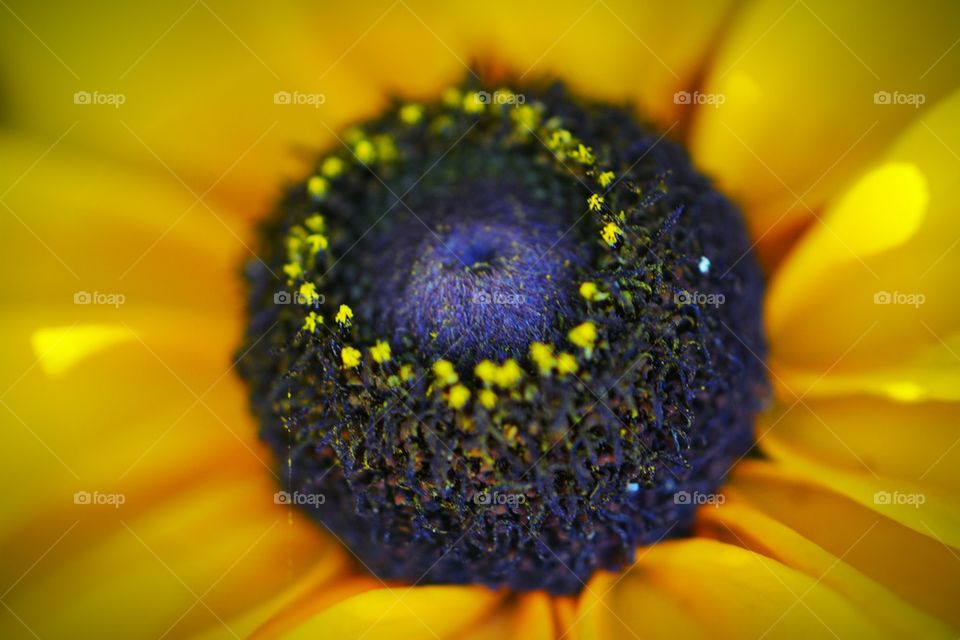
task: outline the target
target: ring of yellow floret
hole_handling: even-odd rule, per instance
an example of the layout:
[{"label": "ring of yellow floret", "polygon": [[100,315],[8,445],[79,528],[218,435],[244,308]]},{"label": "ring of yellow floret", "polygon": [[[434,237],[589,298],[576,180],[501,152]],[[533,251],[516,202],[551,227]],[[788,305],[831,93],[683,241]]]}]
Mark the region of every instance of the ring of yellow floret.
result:
[{"label": "ring of yellow floret", "polygon": [[[406,126],[426,125],[429,130],[437,130],[449,125],[457,110],[481,118],[507,118],[512,124],[512,134],[518,144],[541,144],[553,161],[596,189],[584,202],[585,209],[594,217],[601,245],[608,251],[618,251],[624,240],[624,212],[612,206],[618,199],[618,189],[631,189],[597,158],[593,150],[563,125],[562,119],[545,112],[544,103],[537,101],[516,106],[508,89],[497,90],[498,104],[490,104],[479,91],[465,91],[451,86],[442,95],[443,110],[429,116],[425,105],[407,102],[396,109],[396,117]],[[323,316],[314,311],[321,297],[322,280],[317,274],[319,265],[330,264],[329,245],[323,213],[324,201],[340,177],[353,167],[386,165],[399,159],[396,143],[389,134],[369,135],[355,126],[346,132],[344,138],[351,152],[327,156],[319,161],[317,173],[309,177],[305,187],[317,210],[300,223],[292,226],[285,239],[287,261],[283,268],[288,284],[298,292],[297,301],[308,308],[301,329],[303,333],[316,335],[326,328]],[[439,389],[451,409],[462,410],[473,398],[488,410],[495,408],[500,397],[506,395],[520,401],[522,397],[519,387],[525,372],[513,358],[500,362],[483,360],[474,366],[474,380],[460,380],[451,363],[442,359],[432,362],[433,383],[427,394]],[[610,297],[595,282],[585,281],[578,286],[586,315],[566,333],[567,344],[556,345],[533,342],[529,347],[528,358],[532,368],[542,377],[564,377],[576,375],[584,360],[589,360],[597,347],[600,334],[598,326],[589,316],[590,307]],[[380,371],[389,386],[397,386],[423,374],[411,365],[393,366],[395,357],[387,339],[379,338],[372,344],[352,344],[353,309],[342,303],[333,318],[342,340],[340,363],[346,374],[364,365],[365,357]]]}]

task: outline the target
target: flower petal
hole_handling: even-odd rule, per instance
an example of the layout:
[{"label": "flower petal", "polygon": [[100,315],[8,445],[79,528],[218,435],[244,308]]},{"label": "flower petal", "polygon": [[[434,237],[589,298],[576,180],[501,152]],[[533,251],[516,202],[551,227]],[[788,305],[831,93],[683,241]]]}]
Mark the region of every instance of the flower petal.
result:
[{"label": "flower petal", "polygon": [[594,580],[582,601],[581,633],[583,638],[623,637],[626,631],[643,638],[707,637],[733,638],[754,637],[826,637],[832,633],[841,637],[879,637],[884,635],[881,627],[858,611],[848,600],[827,585],[765,556],[738,547],[703,538],[680,541],[662,542],[646,550],[627,574],[619,578]]},{"label": "flower petal", "polygon": [[813,397],[862,392],[907,401],[960,398],[960,322],[954,301],[955,275],[960,269],[956,224],[960,160],[960,91],[927,111],[889,150],[874,170],[865,173],[844,196],[837,199],[785,263],[771,284],[767,308],[771,346],[770,360],[785,401],[805,394]]},{"label": "flower petal", "polygon": [[503,596],[483,587],[453,586],[427,586],[413,587],[399,585],[394,587],[376,588],[338,602],[290,631],[285,638],[312,638],[316,637],[386,639],[401,637],[415,639],[455,638],[477,624],[494,609]]},{"label": "flower petal", "polygon": [[911,104],[886,104],[874,94],[920,95],[927,106],[956,88],[960,67],[960,52],[954,49],[960,6],[943,2],[887,6],[880,12],[867,0],[838,3],[827,0],[758,0],[745,5],[714,58],[703,92],[726,98],[720,107],[700,109],[692,138],[693,155],[707,172],[718,176],[722,187],[745,207],[754,235],[775,237],[818,210],[834,192],[862,170],[918,113]]},{"label": "flower petal", "polygon": [[810,576],[834,589],[853,603],[867,615],[902,637],[953,637],[949,626],[923,613],[845,562],[785,525],[759,511],[734,491],[725,491],[725,503],[717,508],[704,508],[699,513],[704,532],[716,535],[719,540],[744,546],[752,551],[766,555]]},{"label": "flower petal", "polygon": [[[960,550],[960,509],[950,486],[942,487],[924,480],[925,471],[938,464],[938,458],[949,454],[951,446],[960,439],[954,426],[953,434],[940,438],[945,448],[936,451],[904,440],[926,437],[919,434],[926,426],[922,422],[922,413],[914,412],[909,422],[902,422],[896,425],[902,432],[908,424],[917,426],[899,437],[901,447],[897,449],[878,449],[883,443],[878,424],[875,442],[866,449],[848,433],[847,424],[829,414],[824,418],[815,407],[804,406],[793,409],[789,414],[802,424],[808,442],[819,437],[818,447],[822,449],[838,446],[846,449],[847,457],[846,464],[830,464],[796,445],[794,441],[775,436],[781,424],[776,424],[761,441],[761,447],[786,469],[801,474],[810,474],[813,483],[818,483],[883,514],[923,535],[931,535]],[[908,468],[915,465],[917,474],[909,473],[899,477],[887,475],[884,471],[898,466]],[[911,464],[912,456],[929,460],[924,471],[923,463]],[[852,420],[866,420],[871,411],[867,408]],[[895,455],[904,458],[901,462],[884,462]],[[936,437],[935,426],[931,430],[931,440]],[[873,410],[884,408],[876,405]]]},{"label": "flower petal", "polygon": [[[690,85],[732,2],[642,4],[613,0],[592,3],[556,2],[547,7],[498,0],[464,7],[429,1],[363,3],[337,8],[281,3],[207,1],[183,7],[150,7],[111,2],[81,11],[71,7],[44,13],[29,5],[14,7],[22,23],[10,20],[0,25],[10,64],[1,70],[7,82],[8,111],[12,121],[57,136],[67,131],[70,142],[177,175],[197,193],[211,191],[252,213],[266,209],[283,179],[305,170],[306,158],[296,147],[336,144],[333,131],[380,108],[392,92],[408,96],[436,95],[444,85],[459,80],[473,63],[506,68],[525,80],[556,76],[597,97],[638,99],[645,110],[669,126],[685,109],[672,100],[673,91]],[[74,92],[122,97],[122,104],[75,103]],[[319,97],[309,104],[274,103],[277,91]],[[43,25],[38,34],[23,25]]]},{"label": "flower petal", "polygon": [[730,484],[731,488],[761,510],[887,588],[920,609],[956,626],[960,620],[955,604],[960,594],[960,557],[942,532],[929,520],[929,528],[920,523],[923,533],[890,519],[898,512],[890,509],[880,511],[870,498],[861,497],[862,489],[836,474],[819,474],[823,469],[790,469],[765,463],[750,461],[738,465]]}]

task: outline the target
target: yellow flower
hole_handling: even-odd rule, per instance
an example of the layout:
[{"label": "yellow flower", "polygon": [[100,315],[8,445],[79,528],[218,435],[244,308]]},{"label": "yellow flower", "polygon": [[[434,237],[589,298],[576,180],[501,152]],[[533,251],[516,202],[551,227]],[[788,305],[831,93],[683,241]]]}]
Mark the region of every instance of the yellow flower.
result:
[{"label": "yellow flower", "polygon": [[391,357],[391,348],[388,342],[382,341],[377,341],[377,343],[372,347],[370,349],[371,356],[375,362],[382,363],[390,361]]},{"label": "yellow flower", "polygon": [[457,384],[450,388],[448,398],[448,404],[455,409],[459,409],[463,407],[469,399],[471,394],[470,390],[461,384]]},{"label": "yellow flower", "polygon": [[346,345],[341,352],[341,358],[344,368],[353,368],[359,366],[361,359],[361,352],[355,348]]},{"label": "yellow flower", "polygon": [[588,350],[594,347],[597,335],[596,326],[592,321],[586,321],[571,329],[568,333],[569,340],[574,344]]},{"label": "yellow flower", "polygon": [[[3,637],[183,637],[479,638],[756,637],[956,637],[960,622],[960,445],[960,319],[954,299],[960,256],[956,243],[960,171],[960,5],[945,2],[893,3],[751,0],[741,3],[482,3],[456,8],[409,0],[397,6],[302,7],[259,3],[198,3],[175,15],[135,3],[98,12],[52,11],[25,3],[6,7],[0,184],[0,251],[5,259],[0,409],[5,457]],[[474,58],[536,77],[559,77],[591,99],[633,104],[671,137],[682,137],[697,166],[740,206],[769,281],[764,302],[773,402],[757,424],[757,455],[736,464],[721,496],[698,510],[696,535],[640,548],[633,569],[594,575],[578,597],[552,598],[541,592],[510,595],[475,585],[398,585],[369,576],[339,543],[278,494],[284,470],[274,468],[233,370],[244,305],[236,279],[238,256],[261,269],[249,237],[289,177],[317,170],[290,149],[322,146],[369,163],[390,146],[332,135],[367,115],[398,89],[409,99],[435,95]],[[319,206],[341,174],[329,158],[306,183],[305,207]],[[450,388],[449,403],[466,406],[470,392],[449,363],[437,377]],[[276,277],[278,291],[291,291],[306,264],[292,259]],[[509,117],[525,132],[542,126],[538,114],[521,106]],[[576,357],[556,354],[557,375],[577,373]],[[609,221],[600,239],[614,246],[623,230]],[[325,94],[323,104],[283,102],[294,95]],[[342,365],[359,366],[360,350],[343,346]],[[583,159],[587,154],[559,136],[556,149]],[[604,402],[602,380],[584,381]],[[404,364],[398,375],[415,386],[413,370]],[[423,116],[408,110],[402,121],[414,126]],[[599,173],[595,182],[605,189],[616,178]],[[467,107],[459,90],[444,98]],[[305,339],[330,341],[320,328]]]}]

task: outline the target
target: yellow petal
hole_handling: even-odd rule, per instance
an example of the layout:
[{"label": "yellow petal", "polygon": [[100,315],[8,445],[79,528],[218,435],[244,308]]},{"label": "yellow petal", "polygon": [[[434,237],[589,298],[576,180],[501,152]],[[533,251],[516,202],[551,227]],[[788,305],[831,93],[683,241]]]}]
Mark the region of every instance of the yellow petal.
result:
[{"label": "yellow petal", "polygon": [[87,357],[117,344],[134,339],[132,332],[126,327],[121,325],[71,325],[64,327],[49,327],[38,329],[32,336],[33,347],[41,366],[46,373],[54,375],[67,370]]},{"label": "yellow petal", "polygon": [[798,471],[768,464],[750,461],[738,466],[731,481],[731,487],[760,510],[784,524],[909,602],[914,606],[954,625],[960,624],[960,619],[955,604],[960,594],[960,564],[957,553],[931,519],[921,532],[892,520],[897,513],[888,509],[881,510],[869,499],[854,497],[862,488],[845,486],[849,482],[835,474],[818,475],[823,469]]},{"label": "yellow petal", "polygon": [[[724,2],[640,4],[615,0],[594,3],[556,2],[547,7],[504,1],[455,6],[430,0],[355,5],[332,12],[326,6],[208,1],[182,7],[147,7],[110,3],[83,12],[68,7],[44,13],[28,5],[13,8],[26,25],[40,25],[34,33],[15,20],[4,21],[0,34],[7,49],[7,111],[12,122],[38,128],[52,140],[69,130],[68,141],[165,172],[168,168],[198,193],[210,190],[253,212],[264,210],[283,180],[304,171],[305,155],[291,150],[337,143],[333,133],[348,121],[374,114],[394,91],[409,96],[437,95],[442,86],[468,75],[467,66],[477,62],[490,69],[509,69],[525,80],[557,76],[597,97],[640,99],[643,108],[668,126],[690,110],[674,103],[672,93],[691,84],[732,3]],[[123,97],[120,106],[74,103],[75,91]],[[322,97],[307,104],[276,104],[277,91]]]},{"label": "yellow petal", "polygon": [[836,269],[900,246],[915,234],[922,221],[929,198],[924,177],[914,165],[890,162],[867,173],[834,205],[802,240],[776,275],[766,298],[767,326],[773,340],[782,337],[783,325],[793,319],[804,317],[806,307],[823,303],[818,287]]},{"label": "yellow petal", "polygon": [[877,91],[921,96],[926,107],[956,88],[960,67],[960,56],[953,47],[957,36],[954,26],[960,18],[960,7],[952,3],[932,2],[885,6],[881,12],[868,0],[841,2],[810,0],[790,3],[777,0],[757,0],[747,4],[731,25],[731,30],[713,58],[703,92],[726,97],[721,107],[700,109],[692,137],[693,155],[705,170],[720,177],[720,186],[745,206],[753,233],[759,237],[777,226],[792,227],[798,219],[808,219],[827,199],[875,158],[919,112],[909,104],[877,104],[873,98]]},{"label": "yellow petal", "polygon": [[[930,535],[960,549],[960,510],[950,487],[940,487],[924,480],[926,472],[939,464],[938,459],[948,454],[957,437],[940,439],[948,447],[936,452],[910,441],[924,438],[923,413],[915,412],[909,419],[894,426],[901,431],[899,438],[884,440],[877,426],[876,442],[865,448],[852,435],[847,439],[845,425],[828,412],[824,418],[815,407],[799,406],[788,413],[801,423],[808,441],[818,439],[816,447],[826,451],[833,447],[843,447],[847,454],[845,464],[831,464],[819,456],[811,455],[810,448],[796,447],[796,440],[776,436],[782,423],[777,423],[761,441],[762,448],[786,469],[799,474],[809,474],[812,482],[819,483],[889,517],[923,535]],[[884,472],[897,465],[904,470],[915,467],[898,477]],[[871,412],[866,408],[851,420],[867,420]],[[899,448],[881,448],[883,444],[892,444],[891,440],[898,441]],[[886,458],[902,457],[903,461],[887,463]],[[917,462],[921,457],[927,464]]]},{"label": "yellow petal", "polygon": [[[69,510],[68,518],[61,516],[46,528],[34,528],[34,535],[42,537],[46,552],[27,555],[17,562],[16,575],[24,575],[4,599],[23,621],[40,636],[57,637],[82,627],[108,629],[121,636],[173,634],[177,638],[217,624],[261,603],[318,562],[336,562],[337,549],[324,542],[311,524],[287,521],[285,509],[272,503],[273,485],[263,477],[221,476],[210,481],[195,481],[144,508],[136,505],[139,495],[127,494],[125,503],[116,508],[106,504],[72,504],[69,494],[62,496],[61,512]],[[50,603],[57,602],[56,612],[51,616]]]},{"label": "yellow petal", "polygon": [[772,453],[779,451],[839,470],[871,476],[875,475],[890,481],[903,481],[921,485],[927,490],[950,495],[960,491],[960,446],[956,446],[960,435],[956,426],[960,420],[960,406],[955,403],[927,403],[907,404],[866,397],[810,401],[787,410],[782,407],[772,412],[760,424],[760,446]]},{"label": "yellow petal", "polygon": [[733,490],[725,492],[726,501],[718,508],[702,509],[698,514],[704,527],[719,539],[728,543],[741,545],[755,552],[764,554],[810,576],[832,588],[845,597],[865,614],[890,629],[895,629],[900,637],[951,637],[951,630],[947,625],[923,613],[845,562],[783,524],[757,510]]},{"label": "yellow petal", "polygon": [[466,630],[482,623],[483,619],[502,599],[501,595],[482,587],[444,586],[414,586],[398,585],[393,587],[377,588],[340,601],[297,627],[284,637],[291,638],[314,638],[318,637],[347,638],[391,639],[400,637],[414,639],[457,638]]},{"label": "yellow petal", "polygon": [[701,538],[680,541],[662,542],[647,550],[625,577],[592,582],[581,603],[585,616],[581,618],[583,638],[625,637],[666,638],[689,637],[733,638],[754,637],[829,637],[831,631],[841,637],[875,637],[883,635],[881,627],[859,611],[845,598],[827,585],[765,556],[739,547]]},{"label": "yellow petal", "polygon": [[[166,173],[99,160],[70,146],[70,141],[7,134],[0,137],[0,179],[7,190],[0,205],[0,238],[6,261],[25,277],[3,279],[0,288],[6,300],[28,302],[51,313],[44,325],[71,324],[73,319],[111,318],[115,323],[127,310],[176,306],[222,311],[235,303],[238,265],[252,257],[243,222],[233,210],[208,196],[202,202]],[[92,298],[88,304],[75,304],[75,296],[86,294]],[[123,295],[123,305],[110,302]]]},{"label": "yellow petal", "polygon": [[463,635],[458,636],[458,640],[500,640],[504,638],[529,638],[533,640],[553,640],[559,636],[554,627],[551,608],[552,598],[543,592],[518,594],[512,602],[501,604],[490,618],[477,625]]},{"label": "yellow petal", "polygon": [[834,201],[772,281],[767,308],[771,343],[770,363],[787,400],[797,395],[823,396],[862,392],[883,395],[902,401],[957,398],[960,387],[960,319],[954,303],[955,275],[960,269],[956,224],[960,164],[953,149],[960,149],[960,91],[927,110],[892,146],[873,169],[857,180],[846,194]]}]

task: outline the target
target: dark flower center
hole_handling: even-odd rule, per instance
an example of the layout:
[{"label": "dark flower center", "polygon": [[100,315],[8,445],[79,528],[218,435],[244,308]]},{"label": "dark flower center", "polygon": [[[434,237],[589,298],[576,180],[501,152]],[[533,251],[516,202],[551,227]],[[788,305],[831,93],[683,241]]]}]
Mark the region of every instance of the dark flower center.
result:
[{"label": "dark flower center", "polygon": [[314,176],[290,188],[262,229],[261,259],[248,265],[249,321],[240,364],[264,438],[286,464],[280,500],[300,505],[348,546],[365,567],[380,577],[422,582],[472,582],[561,593],[576,592],[597,568],[619,569],[633,560],[635,546],[688,532],[695,508],[717,490],[728,470],[752,445],[752,420],[766,393],[760,311],[762,283],[739,212],[692,167],[683,149],[634,119],[629,111],[580,101],[558,85],[510,91],[471,87],[448,90],[437,104],[398,104],[381,117],[346,130],[342,147],[318,159]]}]

